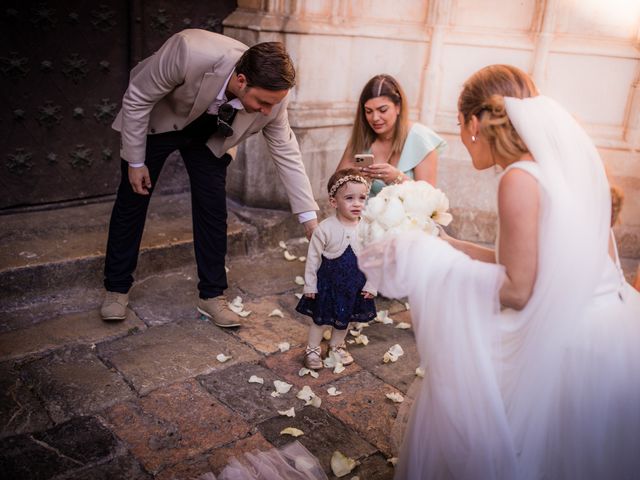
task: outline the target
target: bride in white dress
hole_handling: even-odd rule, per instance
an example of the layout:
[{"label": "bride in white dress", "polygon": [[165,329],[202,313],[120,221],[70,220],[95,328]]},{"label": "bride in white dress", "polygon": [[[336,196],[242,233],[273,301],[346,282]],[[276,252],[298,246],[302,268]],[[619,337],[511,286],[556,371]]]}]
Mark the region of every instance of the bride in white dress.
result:
[{"label": "bride in white dress", "polygon": [[475,168],[482,170],[497,164],[504,169],[498,189],[499,236],[495,251],[446,236],[439,238],[416,232],[370,246],[360,256],[360,267],[385,296],[409,296],[418,351],[427,375],[414,387],[416,396],[405,431],[396,479],[640,479],[640,295],[624,281],[610,227],[610,191],[601,160],[591,140],[573,118],[553,100],[539,95],[531,79],[517,68],[495,64],[478,71],[465,84],[458,103],[461,138],[471,156]]}]

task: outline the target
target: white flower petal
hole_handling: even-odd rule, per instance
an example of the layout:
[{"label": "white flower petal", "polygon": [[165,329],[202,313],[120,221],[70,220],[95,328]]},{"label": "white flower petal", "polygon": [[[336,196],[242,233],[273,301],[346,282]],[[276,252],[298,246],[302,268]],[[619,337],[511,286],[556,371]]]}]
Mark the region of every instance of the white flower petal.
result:
[{"label": "white flower petal", "polygon": [[292,261],[297,259],[298,257],[288,252],[288,250],[284,250],[283,254],[285,259],[288,261]]},{"label": "white flower petal", "polygon": [[279,240],[279,244],[280,248],[284,249],[288,248],[287,247],[285,242],[281,240],[280,242]]},{"label": "white flower petal", "polygon": [[275,388],[278,393],[283,394],[288,393],[292,386],[292,384],[289,384],[285,382],[279,380],[275,380],[274,383]]},{"label": "white flower petal", "polygon": [[228,271],[230,271],[228,267],[225,266],[225,272],[228,273],[230,272]]},{"label": "white flower petal", "polygon": [[238,306],[242,307],[243,303],[243,301],[241,297],[240,296],[236,296],[229,304],[229,305]]},{"label": "white flower petal", "polygon": [[410,329],[412,325],[406,322],[401,322],[397,324],[395,328],[402,329]]},{"label": "white flower petal", "polygon": [[348,474],[355,468],[357,464],[355,460],[351,458],[347,457],[339,451],[334,451],[330,461],[333,474],[338,477],[342,477]]},{"label": "white flower petal", "polygon": [[306,260],[306,256],[301,256],[297,258],[299,259],[298,260],[301,262],[305,262]]},{"label": "white flower petal", "polygon": [[394,466],[396,465],[398,461],[398,457],[392,457],[388,459],[387,458],[387,462]]},{"label": "white flower petal", "polygon": [[295,296],[299,299],[303,298],[302,297],[302,294],[300,293],[294,293]]},{"label": "white flower petal", "polygon": [[420,378],[424,378],[425,374],[425,370],[423,368],[419,367],[417,367],[415,371],[415,375]]},{"label": "white flower petal", "polygon": [[253,375],[249,378],[248,382],[251,383],[255,383],[264,384],[264,379],[255,375]]},{"label": "white flower petal", "polygon": [[312,398],[306,401],[305,406],[310,405],[314,407],[319,408],[321,405],[321,398],[317,396],[314,395]]},{"label": "white flower petal", "polygon": [[405,306],[406,310],[410,310],[410,304],[407,302],[405,302]]},{"label": "white flower petal", "polygon": [[337,396],[341,394],[342,394],[342,392],[337,390],[335,387],[331,387],[327,389],[327,393],[331,396]]},{"label": "white flower petal", "polygon": [[307,401],[311,399],[315,394],[308,385],[305,385],[296,395],[297,398],[303,400]]},{"label": "white flower petal", "polygon": [[221,353],[217,355],[216,358],[220,363],[223,363],[227,361],[232,358],[232,356],[228,356],[222,353]]},{"label": "white flower petal", "polygon": [[299,285],[304,285],[305,283],[303,277],[299,276],[296,276],[294,282]]},{"label": "white flower petal", "polygon": [[388,310],[382,310],[378,311],[376,316],[375,321],[378,322],[385,324],[393,324],[393,320],[388,314]]},{"label": "white flower petal", "polygon": [[287,427],[280,432],[281,435],[290,435],[294,437],[298,437],[305,434],[304,433],[303,431],[294,427]]},{"label": "white flower petal", "polygon": [[247,311],[243,310],[239,312],[236,313],[242,318],[246,317],[252,313],[252,311]]},{"label": "white flower petal", "polygon": [[399,393],[397,392],[393,392],[385,394],[386,397],[391,400],[395,403],[401,403],[404,401],[404,397]]},{"label": "white flower petal", "polygon": [[294,407],[289,408],[291,409],[285,410],[278,410],[278,413],[281,415],[289,417],[295,417],[295,411]]},{"label": "white flower petal", "polygon": [[282,342],[278,344],[278,347],[281,352],[285,352],[289,350],[290,349],[290,345],[289,342]]},{"label": "white flower petal", "polygon": [[277,316],[281,318],[284,318],[284,316],[281,310],[279,309],[274,309],[268,316],[268,317]]},{"label": "white flower petal", "polygon": [[384,354],[383,359],[384,363],[392,362],[396,362],[401,355],[405,354],[402,348],[399,344],[395,344]]},{"label": "white flower petal", "polygon": [[366,335],[362,334],[357,337],[356,337],[355,341],[357,344],[361,344],[365,346],[368,345],[369,341],[368,337]]}]

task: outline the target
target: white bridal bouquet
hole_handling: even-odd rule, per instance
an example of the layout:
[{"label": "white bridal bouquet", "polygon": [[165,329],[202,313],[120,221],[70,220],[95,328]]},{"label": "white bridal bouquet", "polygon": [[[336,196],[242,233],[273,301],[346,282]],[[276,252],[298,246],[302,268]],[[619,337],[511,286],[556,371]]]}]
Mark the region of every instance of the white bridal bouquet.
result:
[{"label": "white bridal bouquet", "polygon": [[409,181],[401,184],[388,186],[382,189],[378,195],[368,200],[358,228],[358,234],[361,244],[365,245],[382,239],[387,236],[413,230],[422,230],[433,235],[438,235],[437,223],[445,227],[452,221],[452,215],[447,212],[449,205],[448,199],[444,193],[427,182],[423,181]]}]

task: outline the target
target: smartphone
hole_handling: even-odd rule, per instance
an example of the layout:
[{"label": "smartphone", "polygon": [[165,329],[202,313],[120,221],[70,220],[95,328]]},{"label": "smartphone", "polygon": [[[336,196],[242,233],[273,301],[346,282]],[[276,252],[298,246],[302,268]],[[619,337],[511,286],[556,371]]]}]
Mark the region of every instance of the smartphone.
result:
[{"label": "smartphone", "polygon": [[354,162],[356,167],[360,168],[367,167],[371,166],[374,162],[374,155],[369,153],[362,153],[360,154],[356,154],[354,158]]}]

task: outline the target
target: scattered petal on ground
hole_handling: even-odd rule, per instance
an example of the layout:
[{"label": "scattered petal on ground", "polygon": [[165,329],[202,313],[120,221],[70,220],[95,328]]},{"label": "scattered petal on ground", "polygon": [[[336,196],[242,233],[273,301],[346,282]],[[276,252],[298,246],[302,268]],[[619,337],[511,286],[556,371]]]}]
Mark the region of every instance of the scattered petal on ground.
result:
[{"label": "scattered petal on ground", "polygon": [[290,435],[294,437],[298,437],[305,434],[302,430],[292,427],[287,427],[280,432],[281,435]]},{"label": "scattered petal on ground", "polygon": [[423,368],[419,367],[417,367],[415,371],[415,375],[421,378],[424,378],[425,372],[425,371]]},{"label": "scattered petal on ground", "polygon": [[306,260],[306,256],[301,256],[297,258],[299,259],[298,260],[301,262],[305,262]]},{"label": "scattered petal on ground", "polygon": [[289,342],[282,342],[278,344],[278,348],[280,351],[281,352],[285,352],[289,350],[290,349],[290,345]]},{"label": "scattered petal on ground", "polygon": [[292,261],[297,259],[297,256],[292,254],[286,250],[284,250],[283,254],[285,259],[288,261]]},{"label": "scattered petal on ground", "polygon": [[327,393],[331,396],[337,396],[341,394],[342,394],[342,392],[337,390],[335,387],[331,387],[327,389]]},{"label": "scattered petal on ground", "polygon": [[228,267],[225,266],[225,272],[228,273],[230,272],[228,271],[230,271]]},{"label": "scattered petal on ground", "polygon": [[334,451],[334,452],[331,458],[331,468],[334,474],[338,477],[342,477],[348,474],[355,468],[357,464],[355,460],[351,458],[347,457],[339,451]]},{"label": "scattered petal on ground", "polygon": [[302,297],[302,293],[295,293],[294,295],[299,299],[303,298]]},{"label": "scattered petal on ground", "polygon": [[341,373],[345,369],[338,354],[330,350],[329,354],[323,361],[325,368],[333,368],[334,373]]},{"label": "scattered petal on ground", "polygon": [[311,399],[315,394],[308,385],[305,385],[296,395],[297,398],[303,400],[307,401]]},{"label": "scattered petal on ground", "polygon": [[281,240],[279,243],[280,248],[286,249],[287,247],[285,242]]},{"label": "scattered petal on ground", "polygon": [[388,459],[387,458],[387,462],[393,465],[394,467],[397,463],[398,459],[398,457],[392,457]]},{"label": "scattered petal on ground", "polygon": [[264,384],[264,379],[255,375],[253,375],[249,378],[248,382],[251,383],[255,383]]},{"label": "scattered petal on ground", "polygon": [[275,309],[267,316],[270,317],[277,316],[281,318],[284,318],[284,316],[283,312],[279,309]]},{"label": "scattered petal on ground", "polygon": [[313,378],[317,378],[319,377],[319,373],[317,371],[313,370],[304,367],[299,370],[298,375],[301,377],[308,374],[312,376]]},{"label": "scattered petal on ground", "polygon": [[376,315],[375,321],[385,324],[393,324],[393,320],[388,314],[388,310],[381,310],[377,312],[377,317]]},{"label": "scattered petal on ground", "polygon": [[410,304],[407,302],[405,302],[405,308],[408,310],[410,310]]},{"label": "scattered petal on ground", "polygon": [[227,361],[233,357],[229,356],[228,356],[222,353],[221,353],[217,355],[216,358],[220,363],[223,363]]},{"label": "scattered petal on ground", "polygon": [[394,392],[390,393],[386,393],[385,396],[389,399],[396,403],[401,403],[404,401],[404,397],[399,393],[397,392]]},{"label": "scattered petal on ground", "polygon": [[402,348],[399,344],[395,344],[384,354],[383,359],[384,363],[392,362],[396,362],[401,355],[405,354]]},{"label": "scattered petal on ground", "polygon": [[288,393],[292,386],[293,385],[279,380],[275,380],[274,383],[275,388],[277,393],[282,394]]},{"label": "scattered petal on ground", "polygon": [[245,311],[244,308],[242,298],[237,296],[231,301],[233,302],[228,302],[228,306],[231,311],[244,318],[248,316],[252,311]]},{"label": "scattered petal on ground", "polygon": [[362,334],[355,338],[355,341],[357,344],[368,345],[369,341],[368,337],[366,335],[362,335]]},{"label": "scattered petal on ground", "polygon": [[281,415],[289,417],[295,417],[295,411],[294,407],[289,408],[291,409],[285,410],[278,410],[278,413]]},{"label": "scattered petal on ground", "polygon": [[395,328],[402,329],[410,329],[412,325],[406,322],[401,322],[397,324]]},{"label": "scattered petal on ground", "polygon": [[305,285],[303,277],[299,276],[296,276],[294,282],[299,285]]}]

